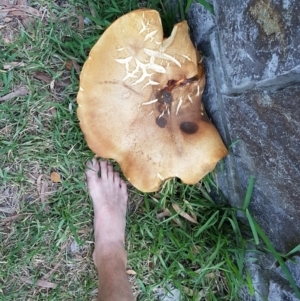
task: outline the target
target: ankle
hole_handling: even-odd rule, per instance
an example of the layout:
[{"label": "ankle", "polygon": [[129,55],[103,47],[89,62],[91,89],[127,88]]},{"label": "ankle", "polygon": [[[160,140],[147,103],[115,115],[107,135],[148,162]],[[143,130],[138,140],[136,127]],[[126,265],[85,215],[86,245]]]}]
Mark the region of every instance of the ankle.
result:
[{"label": "ankle", "polygon": [[106,240],[106,242],[102,244],[96,243],[93,255],[94,262],[97,268],[106,264],[114,264],[116,263],[126,268],[127,261],[127,257],[123,242],[107,242]]}]

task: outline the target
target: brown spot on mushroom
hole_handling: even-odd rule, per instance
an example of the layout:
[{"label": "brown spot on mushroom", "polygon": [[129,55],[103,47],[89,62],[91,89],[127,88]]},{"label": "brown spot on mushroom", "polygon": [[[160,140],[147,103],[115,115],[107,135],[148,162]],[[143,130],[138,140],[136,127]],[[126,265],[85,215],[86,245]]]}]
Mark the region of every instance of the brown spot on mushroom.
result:
[{"label": "brown spot on mushroom", "polygon": [[170,92],[166,89],[163,89],[159,98],[158,99],[159,102],[162,103],[168,103],[168,104],[172,102],[172,96]]},{"label": "brown spot on mushroom", "polygon": [[200,56],[189,37],[187,21],[176,24],[169,38],[164,38],[160,17],[158,11],[142,9],[124,15],[109,26],[92,49],[90,55],[94,59],[85,61],[80,77],[80,87],[84,90],[77,94],[78,107],[77,111],[81,129],[90,148],[99,156],[113,159],[118,162],[125,176],[139,190],[149,192],[158,190],[165,179],[177,177],[187,184],[195,184],[215,167],[218,161],[227,155],[227,151],[216,129],[207,117],[201,99],[205,84],[205,75]]},{"label": "brown spot on mushroom", "polygon": [[180,127],[181,131],[185,133],[186,134],[195,134],[198,130],[199,126],[196,123],[192,122],[182,122],[180,125]]},{"label": "brown spot on mushroom", "polygon": [[165,128],[165,127],[167,124],[167,120],[165,118],[161,117],[157,117],[156,120],[156,124],[161,128]]}]

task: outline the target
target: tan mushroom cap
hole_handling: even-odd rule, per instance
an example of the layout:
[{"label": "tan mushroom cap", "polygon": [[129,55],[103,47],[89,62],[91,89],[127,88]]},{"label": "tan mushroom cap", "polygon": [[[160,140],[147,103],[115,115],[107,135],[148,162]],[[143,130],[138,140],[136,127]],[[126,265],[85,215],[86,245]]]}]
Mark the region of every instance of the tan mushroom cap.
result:
[{"label": "tan mushroom cap", "polygon": [[208,119],[201,100],[205,82],[205,78],[202,66],[199,62],[198,54],[190,39],[186,21],[176,24],[169,38],[164,39],[160,16],[157,11],[144,9],[128,13],[117,20],[107,29],[92,49],[88,58],[83,67],[80,78],[80,87],[77,98],[79,107],[77,111],[81,129],[90,148],[99,156],[116,160],[127,178],[135,187],[144,192],[157,191],[164,180],[173,177],[179,177],[184,183],[191,184],[196,183],[215,167],[217,162],[227,154],[227,150],[215,128]]}]

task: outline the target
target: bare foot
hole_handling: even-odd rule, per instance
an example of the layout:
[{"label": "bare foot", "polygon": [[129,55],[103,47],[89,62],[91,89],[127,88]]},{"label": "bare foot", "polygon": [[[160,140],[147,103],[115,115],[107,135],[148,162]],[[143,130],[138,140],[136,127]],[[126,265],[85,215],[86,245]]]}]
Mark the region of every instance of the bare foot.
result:
[{"label": "bare foot", "polygon": [[[121,244],[124,249],[124,240],[126,220],[126,211],[128,195],[127,192],[127,187],[125,183],[120,177],[118,173],[113,171],[113,167],[109,162],[105,160],[98,162],[96,158],[93,158],[92,162],[88,162],[86,172],[85,172],[87,179],[88,190],[93,202],[94,212],[94,222],[95,244],[95,252],[100,253],[107,251],[109,252],[110,246],[113,244]],[[95,253],[94,255],[94,261],[95,259]]]}]

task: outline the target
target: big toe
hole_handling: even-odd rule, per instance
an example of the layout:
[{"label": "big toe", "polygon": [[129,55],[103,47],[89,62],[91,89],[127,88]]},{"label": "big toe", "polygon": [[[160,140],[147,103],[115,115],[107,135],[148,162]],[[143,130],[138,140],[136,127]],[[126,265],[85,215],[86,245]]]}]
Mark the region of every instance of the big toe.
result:
[{"label": "big toe", "polygon": [[99,164],[96,158],[95,157],[91,160],[93,161],[87,161],[86,166],[85,175],[86,173],[87,181],[89,181],[95,178],[96,179],[98,178],[99,166]]}]

